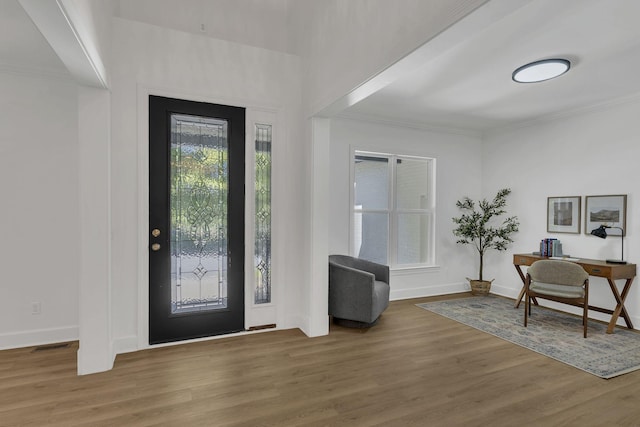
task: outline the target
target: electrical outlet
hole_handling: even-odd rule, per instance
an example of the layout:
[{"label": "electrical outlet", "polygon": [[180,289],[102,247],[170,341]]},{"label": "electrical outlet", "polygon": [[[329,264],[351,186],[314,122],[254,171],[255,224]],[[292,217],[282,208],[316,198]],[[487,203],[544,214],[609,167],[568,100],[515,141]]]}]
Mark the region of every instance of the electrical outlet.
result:
[{"label": "electrical outlet", "polygon": [[32,302],[31,306],[32,308],[32,315],[40,315],[41,313],[41,303],[39,302]]}]

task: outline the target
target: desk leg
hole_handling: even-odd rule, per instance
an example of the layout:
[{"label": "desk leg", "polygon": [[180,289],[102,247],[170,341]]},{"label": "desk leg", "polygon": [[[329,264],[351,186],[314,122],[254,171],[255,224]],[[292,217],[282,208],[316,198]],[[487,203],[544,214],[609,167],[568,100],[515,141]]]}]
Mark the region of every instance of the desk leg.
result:
[{"label": "desk leg", "polygon": [[622,294],[619,293],[617,287],[615,283],[612,279],[607,279],[608,281],[617,303],[616,307],[612,314],[612,316],[607,329],[607,333],[610,334],[614,333],[614,331],[617,321],[618,317],[622,314],[626,324],[629,329],[633,329],[633,325],[624,305],[625,300],[630,289],[632,281],[635,279],[631,278],[627,279],[623,289]]},{"label": "desk leg", "polygon": [[[514,307],[518,309],[521,302],[526,290],[525,287],[525,283],[526,279],[521,269],[520,265],[517,265],[513,264],[516,269],[520,277],[523,284],[523,286],[518,296]],[[536,299],[532,298],[534,305],[538,305],[538,303]]]}]

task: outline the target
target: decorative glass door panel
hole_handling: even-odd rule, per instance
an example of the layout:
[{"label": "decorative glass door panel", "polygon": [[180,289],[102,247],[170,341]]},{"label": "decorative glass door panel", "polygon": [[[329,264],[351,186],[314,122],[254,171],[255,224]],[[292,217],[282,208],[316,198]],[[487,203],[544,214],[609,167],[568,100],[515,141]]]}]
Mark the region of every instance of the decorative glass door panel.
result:
[{"label": "decorative glass door panel", "polygon": [[245,108],[150,96],[149,101],[149,340],[151,344],[236,332],[244,330],[244,243],[245,155]]},{"label": "decorative glass door panel", "polygon": [[271,158],[272,126],[264,124],[256,124],[255,157],[255,247],[254,257],[256,285],[254,300],[255,304],[271,303],[271,170],[272,162]]},{"label": "decorative glass door panel", "polygon": [[228,160],[227,121],[205,117],[171,114],[171,170],[170,174],[171,190],[170,201],[171,223],[171,313],[227,308],[227,210],[229,165]]}]

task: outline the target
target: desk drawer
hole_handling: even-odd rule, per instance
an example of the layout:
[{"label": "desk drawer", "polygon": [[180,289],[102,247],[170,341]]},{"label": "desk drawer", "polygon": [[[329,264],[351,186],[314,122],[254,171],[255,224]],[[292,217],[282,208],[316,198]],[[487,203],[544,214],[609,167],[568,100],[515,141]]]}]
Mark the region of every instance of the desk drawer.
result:
[{"label": "desk drawer", "polygon": [[603,277],[610,277],[611,275],[611,268],[612,267],[595,265],[581,264],[584,269],[590,276]]},{"label": "desk drawer", "polygon": [[514,255],[514,259],[513,262],[515,265],[530,266],[534,262],[544,258],[537,256],[518,255]]}]

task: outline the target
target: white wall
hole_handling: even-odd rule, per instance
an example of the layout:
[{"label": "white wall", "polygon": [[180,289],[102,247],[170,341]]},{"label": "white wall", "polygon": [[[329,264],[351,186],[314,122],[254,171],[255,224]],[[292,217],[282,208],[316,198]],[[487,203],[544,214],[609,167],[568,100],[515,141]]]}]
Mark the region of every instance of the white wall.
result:
[{"label": "white wall", "polygon": [[485,0],[349,0],[215,0],[184,0],[177,2],[170,0],[116,0],[116,16],[196,34],[298,55],[305,58],[307,103],[305,111],[311,115],[341,97],[412,51],[487,1]]},{"label": "white wall", "polygon": [[287,0],[192,0],[175,2],[175,0],[117,0],[117,16],[127,19],[153,24],[177,30],[282,52],[293,53],[290,48],[287,23],[288,12]]},{"label": "white wall", "polygon": [[[3,305],[0,315],[0,349],[72,340],[78,337],[79,212],[78,183],[77,92],[74,83],[67,80],[32,77],[3,73],[0,78],[0,190],[2,196],[0,262],[2,277],[0,283]],[[35,301],[41,303],[41,315],[32,315],[32,305]]]},{"label": "white wall", "polygon": [[[512,264],[512,253],[537,251],[541,238],[556,237],[562,241],[564,253],[576,257],[602,259],[620,257],[620,239],[615,237],[603,240],[584,233],[585,196],[627,194],[627,225],[625,243],[625,257],[629,262],[640,263],[640,223],[635,219],[638,208],[640,173],[637,163],[640,153],[638,138],[640,131],[640,100],[617,105],[613,104],[579,114],[563,117],[485,136],[483,153],[483,194],[489,197],[499,188],[510,187],[513,191],[508,202],[509,212],[518,216],[521,224],[520,231],[515,237],[515,242],[507,252],[489,256],[488,275],[497,277],[492,290],[515,298],[522,284]],[[546,214],[547,196],[582,196],[581,234],[553,234],[546,231]],[[591,277],[590,304],[613,308],[615,301],[606,280]],[[637,327],[640,322],[640,295],[636,282],[628,297],[626,306]],[[597,313],[589,313],[592,317],[608,319]]]},{"label": "white wall", "polygon": [[349,190],[351,185],[349,176],[351,148],[436,158],[436,267],[425,269],[391,271],[391,299],[397,299],[464,291],[469,289],[464,277],[475,275],[476,264],[470,256],[471,252],[456,245],[452,233],[453,225],[451,218],[459,214],[454,202],[464,196],[477,197],[481,194],[482,158],[482,142],[479,136],[470,134],[407,128],[369,122],[334,118],[331,122],[329,230],[329,253],[349,254],[349,221],[350,217]]},{"label": "white wall", "polygon": [[266,107],[279,113],[279,140],[274,141],[274,164],[281,165],[273,171],[274,210],[282,214],[274,218],[273,254],[274,274],[280,274],[281,282],[276,284],[281,301],[277,301],[280,318],[279,327],[297,327],[301,319],[300,288],[306,286],[305,279],[308,274],[308,204],[306,172],[310,161],[307,147],[300,143],[302,120],[299,114],[301,94],[299,58],[295,56],[117,18],[114,22],[114,63],[112,69],[112,133],[113,309],[113,331],[117,351],[129,351],[141,346],[139,332],[146,319],[140,309],[148,303],[139,299],[139,288],[147,271],[145,256],[146,247],[140,247],[138,237],[147,235],[144,225],[147,220],[145,195],[139,187],[146,184],[146,93],[255,108]]},{"label": "white wall", "polygon": [[117,16],[190,33],[211,37],[282,52],[291,53],[287,23],[287,0],[193,0],[176,2],[175,0],[118,0]]}]

